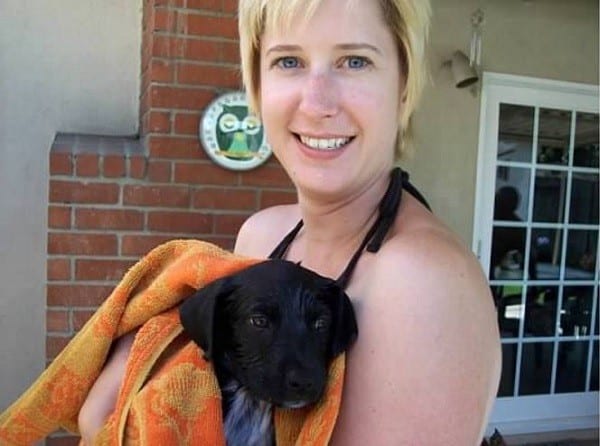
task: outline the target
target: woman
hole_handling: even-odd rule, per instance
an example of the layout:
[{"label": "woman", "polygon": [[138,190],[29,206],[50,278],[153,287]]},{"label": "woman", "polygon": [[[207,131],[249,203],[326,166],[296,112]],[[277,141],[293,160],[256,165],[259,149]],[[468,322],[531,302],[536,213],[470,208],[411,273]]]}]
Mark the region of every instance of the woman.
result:
[{"label": "woman", "polygon": [[241,228],[234,251],[252,257],[266,257],[300,220],[304,223],[290,243],[282,243],[276,253],[328,277],[342,277],[357,312],[360,338],[349,352],[342,408],[334,434],[332,445],[475,445],[480,443],[497,387],[500,370],[500,349],[492,298],[477,261],[449,230],[410,193],[403,194],[396,214],[377,252],[361,252],[354,268],[344,270],[377,219],[379,205],[389,183],[396,155],[404,153],[408,123],[423,84],[424,44],[429,18],[428,2],[421,0],[390,0],[372,1],[330,0],[271,2],[256,0],[240,0],[240,34],[244,80],[252,105],[260,114],[272,149],[297,188],[298,204],[267,209],[251,217]]},{"label": "woman", "polygon": [[[260,258],[270,256],[292,260],[323,275],[338,278],[353,301],[359,325],[359,339],[348,353],[343,401],[331,445],[479,445],[499,381],[500,353],[495,314],[489,289],[476,259],[412,193],[399,194],[402,177],[397,171],[391,176],[396,158],[405,152],[410,119],[424,81],[424,48],[430,8],[426,0],[285,0],[240,0],[240,32],[243,74],[250,101],[263,120],[270,146],[297,188],[298,204],[265,209],[250,218],[241,229],[234,249],[239,254]],[[106,392],[117,392],[131,340],[130,336],[121,339],[80,414],[80,428],[89,439],[113,406]]]}]

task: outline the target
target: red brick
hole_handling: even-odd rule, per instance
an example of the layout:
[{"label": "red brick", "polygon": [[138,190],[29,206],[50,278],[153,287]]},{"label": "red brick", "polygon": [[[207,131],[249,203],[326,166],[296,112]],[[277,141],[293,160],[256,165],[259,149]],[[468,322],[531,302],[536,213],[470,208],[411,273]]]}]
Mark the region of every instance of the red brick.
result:
[{"label": "red brick", "polygon": [[159,31],[174,32],[177,30],[178,12],[170,10],[160,8],[162,9],[154,9],[154,16],[153,31]]},{"label": "red brick", "polygon": [[49,284],[47,287],[47,304],[49,307],[56,306],[96,307],[106,300],[114,288],[114,285],[89,285],[71,284],[67,285]]},{"label": "red brick", "polygon": [[129,158],[129,177],[136,179],[143,179],[146,177],[147,169],[147,158],[144,156],[140,156],[136,155]]},{"label": "red brick", "polygon": [[87,322],[94,314],[95,310],[73,310],[73,329],[78,332]]},{"label": "red brick", "polygon": [[205,65],[183,64],[177,65],[177,83],[187,85],[202,85],[224,87],[241,89],[241,75],[238,68]]},{"label": "red brick", "polygon": [[205,108],[214,97],[214,93],[210,90],[206,89],[188,88],[181,88],[165,86],[153,86],[151,90],[151,99],[152,106],[156,108],[175,109],[196,110]]},{"label": "red brick", "polygon": [[[197,61],[216,62],[221,60],[222,44],[218,41],[198,39],[186,39],[184,44],[183,51],[184,52],[183,57],[188,60]],[[239,62],[239,57],[236,61]]]},{"label": "red brick", "polygon": [[221,11],[222,9],[222,0],[187,0],[187,8],[194,9],[202,10],[206,10]]},{"label": "red brick", "polygon": [[48,359],[52,359],[56,357],[66,346],[69,342],[71,338],[63,336],[46,336],[46,356]]},{"label": "red brick", "polygon": [[257,191],[251,189],[229,188],[203,188],[193,193],[193,207],[197,208],[212,209],[241,210],[257,210]]},{"label": "red brick", "polygon": [[222,62],[239,64],[241,56],[240,57],[239,42],[222,42],[221,59]]},{"label": "red brick", "polygon": [[143,229],[144,221],[144,216],[143,212],[133,210],[111,209],[89,209],[76,209],[75,214],[75,227],[79,229],[100,229],[139,230]]},{"label": "red brick", "polygon": [[193,234],[208,233],[212,232],[213,222],[212,216],[204,213],[194,212],[175,212],[155,211],[148,214],[148,229],[152,231],[156,231],[172,233],[178,233]]},{"label": "red brick", "polygon": [[190,163],[178,162],[175,164],[174,181],[177,183],[212,185],[225,185],[232,186],[238,184],[238,173],[233,171],[226,170],[214,164],[202,163]]},{"label": "red brick", "polygon": [[215,233],[221,235],[236,235],[239,231],[240,227],[249,216],[249,214],[242,215],[236,214],[226,214],[222,215],[215,215]]},{"label": "red brick", "polygon": [[238,8],[238,0],[223,0],[223,12],[228,13],[234,14],[237,12]]},{"label": "red brick", "polygon": [[109,178],[125,177],[126,172],[126,162],[124,157],[120,155],[106,155],[103,159],[103,176]]},{"label": "red brick", "polygon": [[165,183],[170,182],[171,180],[172,165],[170,161],[150,160],[148,166],[148,180],[152,182]]},{"label": "red brick", "polygon": [[66,310],[57,310],[49,309],[46,313],[46,330],[49,332],[63,332],[67,333],[71,331],[69,320],[69,312]]},{"label": "red brick", "polygon": [[117,254],[118,243],[116,235],[106,234],[84,234],[62,233],[48,233],[48,254],[67,254],[90,255],[113,255]]},{"label": "red brick", "polygon": [[98,177],[100,173],[99,160],[99,156],[96,154],[90,154],[84,153],[82,154],[78,154],[75,158],[75,175],[83,177]]},{"label": "red brick", "polygon": [[50,258],[47,262],[47,280],[50,281],[70,280],[71,276],[70,260],[63,258]]},{"label": "red brick", "polygon": [[151,158],[188,159],[206,159],[205,153],[201,147],[198,138],[185,137],[150,136],[148,140],[148,145]]},{"label": "red brick", "polygon": [[134,261],[120,260],[81,259],[77,259],[75,263],[75,276],[76,280],[94,280],[115,281],[120,280],[126,271],[135,263]]},{"label": "red brick", "polygon": [[175,133],[181,135],[198,135],[199,129],[200,117],[200,113],[177,113],[175,117],[174,130]]},{"label": "red brick", "polygon": [[148,72],[147,74],[149,82],[172,83],[174,80],[174,75],[175,71],[172,62],[163,60],[151,60],[148,67]]},{"label": "red brick", "polygon": [[73,171],[72,161],[72,157],[70,153],[51,152],[50,155],[49,165],[50,175],[72,175]]},{"label": "red brick", "polygon": [[260,196],[260,209],[283,204],[293,204],[297,203],[297,195],[295,191],[274,191],[262,190]]},{"label": "red brick", "polygon": [[136,235],[126,235],[122,237],[121,255],[132,256],[142,256],[146,254],[154,248],[161,244],[173,239],[172,236],[137,235]]},{"label": "red brick", "polygon": [[207,235],[202,237],[203,241],[214,244],[224,249],[229,251],[233,251],[235,243],[235,236],[219,235]]},{"label": "red brick", "polygon": [[170,113],[166,112],[160,112],[152,111],[147,114],[148,123],[147,126],[147,132],[156,133],[170,133],[171,129],[171,122]]},{"label": "red brick", "polygon": [[216,37],[223,37],[233,39],[238,39],[237,21],[235,17],[220,17],[191,14],[186,17],[186,28],[189,35],[196,35]]},{"label": "red brick", "polygon": [[152,56],[174,59],[179,59],[185,57],[186,39],[181,37],[158,35],[154,35],[151,43],[152,45]]},{"label": "red brick", "polygon": [[260,168],[244,173],[241,177],[241,183],[246,186],[269,187],[281,187],[292,188],[293,186],[284,170],[278,164],[272,165],[267,164],[260,167]]},{"label": "red brick", "polygon": [[123,192],[123,204],[130,206],[142,206],[165,207],[189,207],[190,203],[190,193],[189,188],[178,186],[129,186],[125,185]]},{"label": "red brick", "polygon": [[48,209],[48,227],[55,229],[63,229],[70,228],[71,224],[71,207],[49,206]]},{"label": "red brick", "polygon": [[119,194],[119,186],[112,183],[104,183],[54,180],[50,180],[49,201],[52,203],[94,203],[113,204],[118,202]]}]

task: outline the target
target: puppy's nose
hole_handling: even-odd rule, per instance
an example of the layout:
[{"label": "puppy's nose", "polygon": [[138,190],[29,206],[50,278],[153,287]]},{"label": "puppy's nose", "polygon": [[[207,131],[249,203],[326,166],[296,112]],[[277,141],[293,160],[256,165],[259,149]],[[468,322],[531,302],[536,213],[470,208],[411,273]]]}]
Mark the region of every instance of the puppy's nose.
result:
[{"label": "puppy's nose", "polygon": [[297,370],[289,370],[286,375],[286,384],[289,390],[300,393],[311,392],[314,387],[314,383],[310,376],[301,373]]}]

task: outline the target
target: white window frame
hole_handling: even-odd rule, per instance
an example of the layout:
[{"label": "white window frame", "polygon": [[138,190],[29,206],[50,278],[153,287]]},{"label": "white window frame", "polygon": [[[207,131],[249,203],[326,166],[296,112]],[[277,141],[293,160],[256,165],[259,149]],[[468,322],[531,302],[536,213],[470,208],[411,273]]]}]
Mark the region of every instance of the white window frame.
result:
[{"label": "white window frame", "polygon": [[[496,158],[498,131],[499,103],[507,103],[546,108],[568,109],[581,112],[598,113],[599,87],[591,85],[485,72],[482,81],[476,190],[472,248],[476,252],[484,271],[489,271],[496,176]],[[504,434],[519,434],[580,429],[598,428],[599,405],[597,392],[510,397],[497,398],[489,421],[488,434],[496,428]],[[593,292],[598,293],[597,282]],[[600,258],[600,248],[596,256]]]}]

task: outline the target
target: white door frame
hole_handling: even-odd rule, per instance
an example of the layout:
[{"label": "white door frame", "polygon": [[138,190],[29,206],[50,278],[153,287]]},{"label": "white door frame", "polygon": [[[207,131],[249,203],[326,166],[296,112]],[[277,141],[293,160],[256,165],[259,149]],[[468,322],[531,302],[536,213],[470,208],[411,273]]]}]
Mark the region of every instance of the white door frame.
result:
[{"label": "white door frame", "polygon": [[[481,95],[480,123],[472,250],[476,252],[484,271],[489,271],[495,186],[496,182],[496,165],[499,112],[499,102],[547,108],[569,109],[586,112],[598,113],[598,86],[486,72],[483,76]],[[599,411],[598,392],[512,397],[503,397],[496,400],[489,422],[488,433],[497,428],[504,434],[517,434],[578,429],[597,428]]]}]

